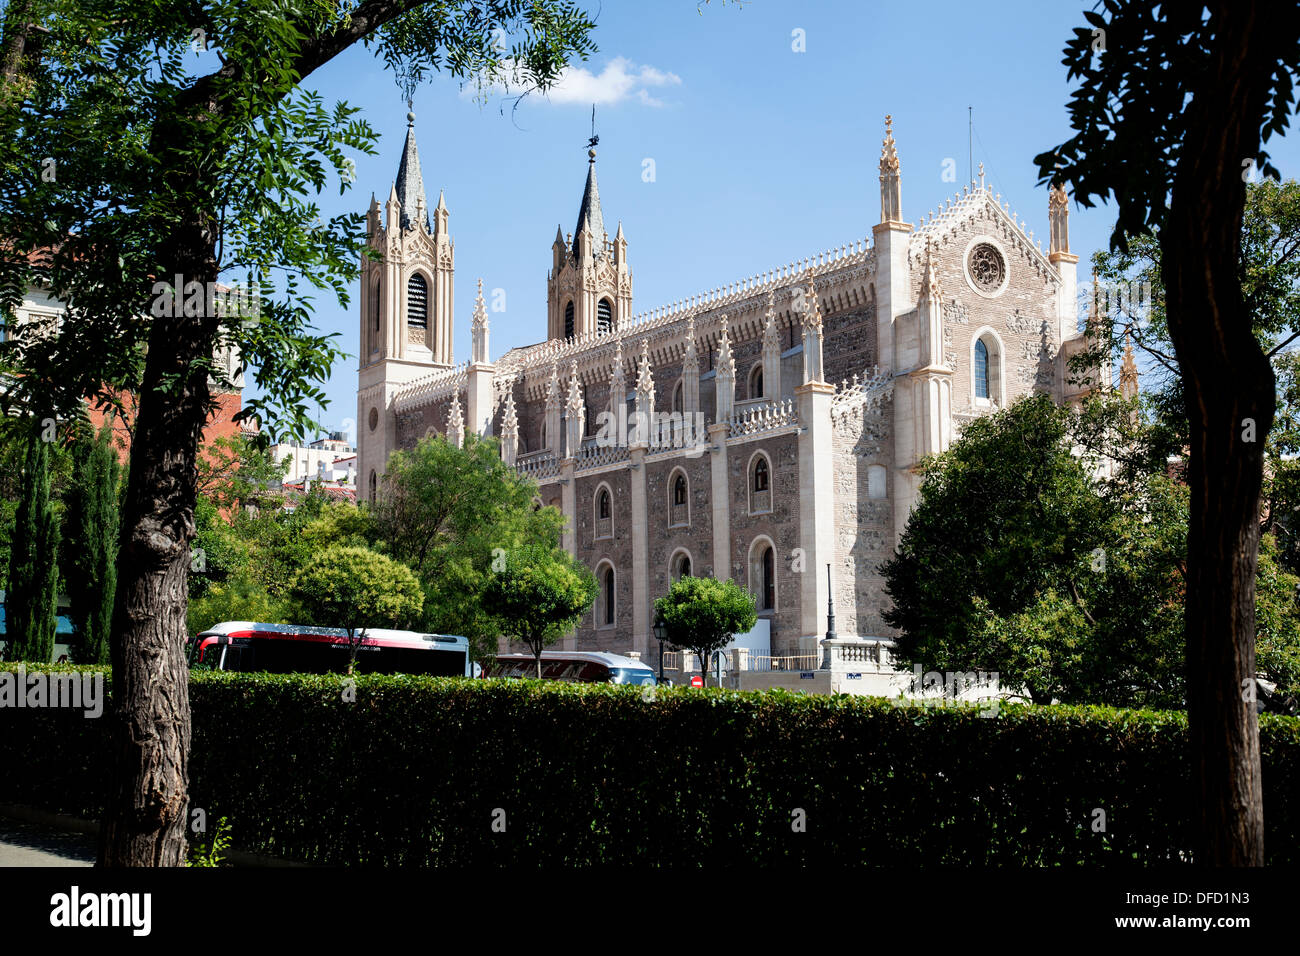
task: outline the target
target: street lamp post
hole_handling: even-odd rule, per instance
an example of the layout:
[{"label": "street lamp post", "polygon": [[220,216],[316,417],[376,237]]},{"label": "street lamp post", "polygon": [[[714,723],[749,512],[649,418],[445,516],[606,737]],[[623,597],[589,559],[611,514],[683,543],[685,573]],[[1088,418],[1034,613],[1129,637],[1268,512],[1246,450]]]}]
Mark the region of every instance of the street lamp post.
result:
[{"label": "street lamp post", "polygon": [[826,638],[822,663],[822,669],[830,669],[832,652],[829,642],[838,639],[835,627],[835,621],[833,599],[833,582],[831,574],[831,566],[828,562],[828,605],[827,616],[828,620]]}]

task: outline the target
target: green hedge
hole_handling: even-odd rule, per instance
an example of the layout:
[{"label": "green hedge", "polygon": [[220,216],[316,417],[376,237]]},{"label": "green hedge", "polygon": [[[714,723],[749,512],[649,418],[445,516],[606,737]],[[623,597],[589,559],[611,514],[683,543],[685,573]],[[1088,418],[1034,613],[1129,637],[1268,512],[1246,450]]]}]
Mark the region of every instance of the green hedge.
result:
[{"label": "green hedge", "polygon": [[[190,686],[194,720],[191,805],[231,820],[236,848],[318,863],[388,865],[782,864],[977,865],[1157,864],[1187,859],[1190,781],[1185,715],[1091,707],[1003,707],[997,717],[981,717],[978,710],[902,708],[867,698],[671,689],[645,700],[639,687],[377,676],[357,677],[355,703],[343,702],[343,677],[195,673]],[[90,721],[71,711],[0,710],[0,800],[95,816],[102,804],[109,717]],[[1300,861],[1300,719],[1266,716],[1261,721],[1268,855],[1273,864]],[[791,828],[796,807],[806,813],[806,833]],[[505,833],[492,831],[495,809],[505,810]],[[1093,832],[1096,808],[1105,811],[1105,833]]]}]

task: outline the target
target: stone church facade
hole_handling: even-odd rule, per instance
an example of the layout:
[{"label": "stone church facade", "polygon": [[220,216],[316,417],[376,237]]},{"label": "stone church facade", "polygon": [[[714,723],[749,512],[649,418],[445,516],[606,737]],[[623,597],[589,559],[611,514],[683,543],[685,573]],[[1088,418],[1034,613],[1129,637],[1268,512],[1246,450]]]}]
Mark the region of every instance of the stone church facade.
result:
[{"label": "stone church facade", "polygon": [[503,458],[538,483],[540,499],[568,516],[564,546],[596,573],[600,597],[565,646],[651,656],[653,604],[682,573],[731,578],[751,590],[770,625],[772,655],[809,654],[825,634],[830,601],[840,637],[888,638],[881,566],[893,551],[918,491],[920,459],[945,450],[965,423],[1036,391],[1070,403],[1111,378],[1106,368],[1077,384],[1066,363],[1087,344],[1076,319],[1076,256],[1069,253],[1067,196],[1055,188],[1049,199],[1050,241],[1046,253],[981,178],[914,225],[903,219],[899,160],[888,117],[880,161],[881,218],[865,239],[636,315],[627,242],[620,222],[612,240],[606,231],[592,152],[574,233],[556,232],[548,281],[547,340],[490,359],[488,317],[479,284],[469,362],[452,364],[454,250],[444,198],[428,211],[413,128],[408,131],[396,181],[384,206],[371,198],[368,239],[383,261],[363,263],[358,411],[358,484],[361,498],[380,495],[387,456],[435,432],[460,442],[468,429],[500,438]]}]

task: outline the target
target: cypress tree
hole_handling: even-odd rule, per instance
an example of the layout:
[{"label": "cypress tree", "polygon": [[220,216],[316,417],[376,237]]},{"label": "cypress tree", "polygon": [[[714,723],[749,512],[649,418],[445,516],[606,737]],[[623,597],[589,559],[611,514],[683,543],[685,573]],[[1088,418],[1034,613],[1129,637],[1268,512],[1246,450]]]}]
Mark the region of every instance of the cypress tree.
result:
[{"label": "cypress tree", "polygon": [[11,551],[6,604],[7,655],[10,659],[46,662],[51,660],[57,622],[58,548],[59,532],[50,495],[49,446],[33,431],[27,442],[21,499],[16,516],[14,538]]},{"label": "cypress tree", "polygon": [[109,638],[116,584],[119,462],[111,443],[111,428],[107,420],[96,437],[83,424],[73,448],[74,472],[65,521],[69,536],[65,550],[66,577],[74,629],[73,659],[79,664],[108,664]]}]

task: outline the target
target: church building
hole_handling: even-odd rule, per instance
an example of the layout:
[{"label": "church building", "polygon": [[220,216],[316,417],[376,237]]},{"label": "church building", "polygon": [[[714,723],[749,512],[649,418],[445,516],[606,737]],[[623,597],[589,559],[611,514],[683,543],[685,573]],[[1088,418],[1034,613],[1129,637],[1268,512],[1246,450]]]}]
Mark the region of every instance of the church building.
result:
[{"label": "church building", "polygon": [[367,240],[383,259],[363,262],[358,417],[358,498],[377,498],[389,454],[436,432],[460,443],[468,430],[498,437],[504,460],[538,482],[540,498],[569,518],[563,545],[595,573],[600,592],[594,606],[564,647],[653,655],[653,603],[682,574],[732,578],[755,596],[774,656],[814,653],[832,607],[839,637],[889,638],[880,566],[892,553],[919,490],[918,462],[947,448],[965,423],[1037,391],[1071,403],[1111,381],[1108,367],[1077,383],[1067,362],[1088,344],[1076,318],[1077,257],[1069,252],[1067,196],[1055,187],[1049,197],[1050,242],[1046,252],[980,176],[915,224],[904,220],[899,161],[889,116],[879,162],[881,213],[869,236],[650,310],[634,314],[629,245],[621,223],[608,235],[592,149],[573,233],[557,227],[547,281],[546,340],[492,358],[481,280],[474,308],[470,361],[455,365],[452,346],[454,250],[444,196],[428,209],[411,117],[396,180],[383,207],[371,198]]}]

